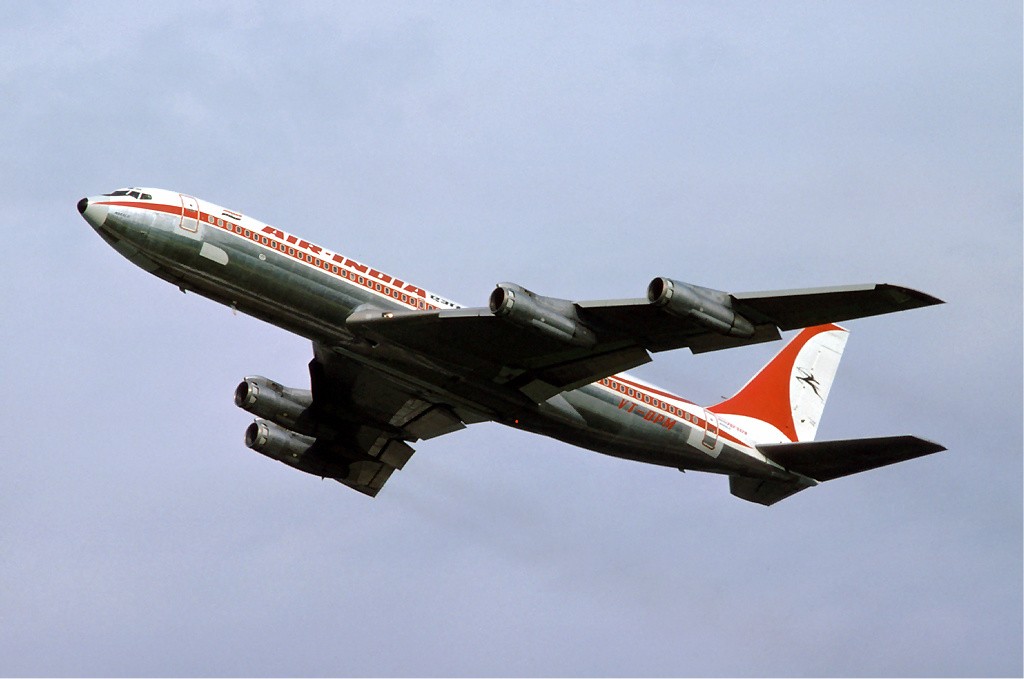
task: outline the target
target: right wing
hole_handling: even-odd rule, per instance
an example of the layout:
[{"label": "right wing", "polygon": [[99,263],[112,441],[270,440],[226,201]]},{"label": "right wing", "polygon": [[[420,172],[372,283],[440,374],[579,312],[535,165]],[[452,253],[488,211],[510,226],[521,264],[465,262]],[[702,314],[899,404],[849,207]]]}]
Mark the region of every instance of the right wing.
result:
[{"label": "right wing", "polygon": [[736,309],[755,323],[764,322],[771,323],[783,330],[798,329],[859,318],[890,313],[943,303],[942,300],[916,290],[889,284],[876,284],[736,294],[732,295]]},{"label": "right wing", "polygon": [[[649,353],[688,347],[694,354],[780,339],[779,330],[828,323],[941,303],[936,298],[910,289],[886,284],[755,293],[729,294],[656,278],[699,295],[700,309],[672,307],[650,293],[647,299],[576,302],[542,297],[515,285],[503,284],[494,292],[505,291],[505,297],[492,298],[492,307],[423,311],[404,311],[369,308],[355,311],[346,323],[353,333],[372,342],[399,346],[415,355],[444,366],[447,372],[480,385],[517,392],[534,403],[650,361]],[[522,315],[501,315],[495,300],[506,300],[511,289]],[[735,317],[733,333],[719,318]]]}]

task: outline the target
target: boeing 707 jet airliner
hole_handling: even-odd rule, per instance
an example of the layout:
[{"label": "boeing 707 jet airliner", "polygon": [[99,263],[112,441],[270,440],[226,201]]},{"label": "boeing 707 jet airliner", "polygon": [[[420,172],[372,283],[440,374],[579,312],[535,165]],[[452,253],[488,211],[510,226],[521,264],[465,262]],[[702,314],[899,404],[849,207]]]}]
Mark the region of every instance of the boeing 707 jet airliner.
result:
[{"label": "boeing 707 jet airliner", "polygon": [[[578,302],[542,296],[513,283],[499,283],[490,294],[488,307],[466,307],[411,283],[232,210],[178,192],[148,188],[129,188],[79,200],[78,211],[106,242],[135,265],[167,281],[309,339],[313,345],[309,389],[289,388],[262,376],[246,376],[234,392],[235,403],[257,417],[244,434],[247,447],[301,471],[338,482],[375,497],[394,471],[402,469],[413,453],[411,443],[453,432],[473,423],[493,421],[617,457],[674,468],[727,474],[732,495],[767,506],[820,482],[941,451],[943,446],[912,436],[815,442],[815,435],[849,333],[837,322],[942,303],[925,293],[887,284],[731,294],[663,277],[653,278],[643,298]],[[701,353],[781,339],[780,330],[801,330],[734,397],[705,408],[623,372],[651,360],[650,353],[682,348]]]}]

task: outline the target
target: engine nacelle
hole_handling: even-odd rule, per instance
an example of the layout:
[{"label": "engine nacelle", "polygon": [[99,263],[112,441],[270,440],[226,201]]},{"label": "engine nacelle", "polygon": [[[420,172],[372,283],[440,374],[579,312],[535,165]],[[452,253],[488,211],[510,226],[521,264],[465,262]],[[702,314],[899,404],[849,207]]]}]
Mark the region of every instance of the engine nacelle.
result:
[{"label": "engine nacelle", "polygon": [[282,462],[302,471],[322,477],[345,477],[348,472],[348,464],[327,460],[311,452],[316,439],[289,430],[272,422],[260,419],[253,422],[245,431],[245,446],[270,458]]},{"label": "engine nacelle", "polygon": [[727,293],[659,277],[652,280],[648,287],[647,294],[648,299],[652,304],[662,307],[671,314],[682,317],[688,317],[715,331],[728,336],[747,338],[752,337],[755,331],[750,321],[735,312],[732,308],[732,299]]},{"label": "engine nacelle", "polygon": [[494,316],[503,317],[516,324],[533,330],[566,343],[583,347],[590,347],[596,345],[596,338],[592,330],[586,326],[578,319],[574,305],[570,301],[540,296],[518,285],[509,283],[500,283],[490,295],[489,307]]},{"label": "engine nacelle", "polygon": [[285,386],[261,376],[248,376],[235,388],[234,401],[237,406],[259,417],[269,420],[290,430],[309,435],[316,434],[316,428],[312,418],[307,412],[312,404],[312,391],[283,387]]}]

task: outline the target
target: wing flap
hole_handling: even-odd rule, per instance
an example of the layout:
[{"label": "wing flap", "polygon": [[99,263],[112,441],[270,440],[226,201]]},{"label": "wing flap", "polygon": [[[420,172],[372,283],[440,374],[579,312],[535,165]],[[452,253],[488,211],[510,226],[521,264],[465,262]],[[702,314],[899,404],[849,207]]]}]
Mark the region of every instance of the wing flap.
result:
[{"label": "wing flap", "polygon": [[890,437],[758,445],[757,449],[772,461],[789,470],[822,482],[947,450],[939,444],[913,436],[895,436]]},{"label": "wing flap", "polygon": [[425,400],[374,369],[338,355],[322,345],[314,344],[314,358],[309,365],[314,410],[320,425],[310,456],[327,462],[325,469],[335,470],[327,474],[342,484],[372,497],[377,495],[394,471],[402,469],[415,452],[408,442],[436,437],[464,428],[465,424],[447,404]]},{"label": "wing flap", "polygon": [[431,406],[415,418],[401,425],[404,430],[418,439],[429,439],[465,428],[465,424],[447,408],[442,406]]},{"label": "wing flap", "polygon": [[360,461],[350,464],[348,476],[334,478],[340,483],[374,498],[394,471],[394,468],[380,462],[364,461]]}]

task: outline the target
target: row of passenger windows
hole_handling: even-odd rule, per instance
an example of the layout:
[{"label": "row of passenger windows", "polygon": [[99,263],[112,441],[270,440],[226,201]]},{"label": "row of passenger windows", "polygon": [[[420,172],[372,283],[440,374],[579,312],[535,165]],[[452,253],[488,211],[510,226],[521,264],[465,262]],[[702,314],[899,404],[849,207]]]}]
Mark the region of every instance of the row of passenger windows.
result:
[{"label": "row of passenger windows", "polygon": [[211,224],[215,223],[247,238],[263,244],[290,256],[309,262],[324,270],[352,281],[364,287],[368,287],[397,300],[420,309],[427,309],[426,301],[416,297],[383,285],[330,263],[326,260],[319,260],[311,254],[302,252],[237,225],[226,224],[220,219],[215,219],[211,214],[207,219]]},{"label": "row of passenger windows", "polygon": [[648,394],[643,393],[638,390],[620,384],[606,378],[603,383],[619,392],[653,407],[664,410],[673,415],[695,423],[699,422],[698,417],[681,408],[652,397]]}]

